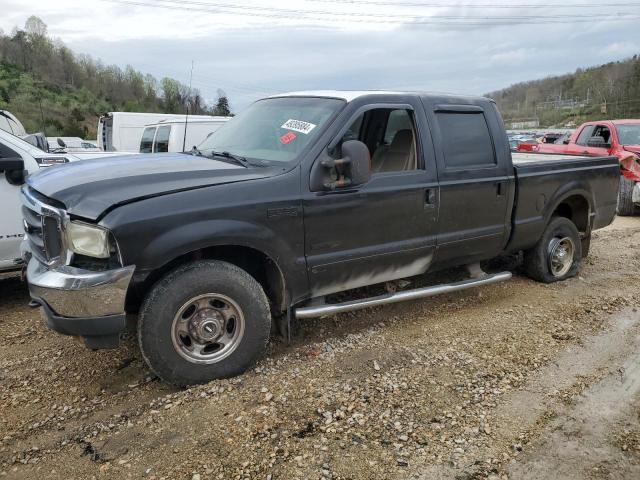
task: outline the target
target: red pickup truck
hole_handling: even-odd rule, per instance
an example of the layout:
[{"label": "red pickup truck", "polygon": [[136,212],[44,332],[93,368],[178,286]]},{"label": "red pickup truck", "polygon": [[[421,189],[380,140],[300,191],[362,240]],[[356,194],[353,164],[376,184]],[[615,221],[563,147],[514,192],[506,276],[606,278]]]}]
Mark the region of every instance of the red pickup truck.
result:
[{"label": "red pickup truck", "polygon": [[617,211],[619,215],[633,215],[640,208],[640,118],[631,120],[609,120],[584,123],[574,132],[566,144],[522,144],[518,146],[518,150],[531,152],[596,156],[616,156],[620,162],[621,168],[620,186]]}]

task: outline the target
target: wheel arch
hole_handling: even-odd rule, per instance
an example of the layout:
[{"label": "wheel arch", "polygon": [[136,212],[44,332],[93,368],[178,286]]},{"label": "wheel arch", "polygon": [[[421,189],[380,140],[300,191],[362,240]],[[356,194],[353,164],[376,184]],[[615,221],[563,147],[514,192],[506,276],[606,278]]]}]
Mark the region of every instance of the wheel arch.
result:
[{"label": "wheel arch", "polygon": [[282,268],[270,254],[252,246],[237,244],[215,244],[198,248],[182,253],[150,271],[141,282],[128,292],[126,302],[126,312],[131,313],[137,312],[144,298],[153,285],[165,275],[177,267],[186,263],[198,260],[218,260],[230,263],[244,270],[252,276],[262,287],[269,300],[271,308],[274,313],[283,312],[290,303],[290,295]]},{"label": "wheel arch", "polygon": [[545,225],[547,225],[553,216],[561,216],[570,219],[576,226],[578,230],[583,237],[589,237],[591,230],[591,220],[593,208],[593,202],[591,193],[586,188],[573,188],[558,193],[554,201],[549,203],[549,207],[546,214]]}]

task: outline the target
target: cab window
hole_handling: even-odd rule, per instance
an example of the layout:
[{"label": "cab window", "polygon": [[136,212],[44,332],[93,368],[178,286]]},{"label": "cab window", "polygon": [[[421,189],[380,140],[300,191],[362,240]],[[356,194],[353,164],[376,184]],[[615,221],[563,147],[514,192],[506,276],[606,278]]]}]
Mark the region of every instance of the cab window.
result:
[{"label": "cab window", "polygon": [[576,145],[586,146],[587,144],[588,139],[592,137],[592,133],[595,127],[592,125],[588,125],[583,128],[578,137],[576,141]]},{"label": "cab window", "polygon": [[154,142],[154,146],[153,151],[157,153],[162,152],[168,152],[170,131],[172,126],[162,126],[158,127]]},{"label": "cab window", "polygon": [[357,117],[352,123],[343,137],[341,141],[354,140],[360,140],[368,147],[371,157],[371,165],[372,173],[380,173],[413,170],[417,169],[416,140],[416,133],[415,122],[412,109],[377,108],[366,111]]}]

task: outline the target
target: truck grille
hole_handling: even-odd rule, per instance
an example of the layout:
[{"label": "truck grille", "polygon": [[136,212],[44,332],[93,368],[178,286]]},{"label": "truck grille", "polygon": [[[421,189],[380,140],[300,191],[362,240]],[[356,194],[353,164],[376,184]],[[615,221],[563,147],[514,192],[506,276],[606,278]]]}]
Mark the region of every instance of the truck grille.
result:
[{"label": "truck grille", "polygon": [[50,265],[64,262],[64,244],[62,235],[64,211],[49,203],[56,203],[48,199],[29,187],[25,187],[22,192],[22,204],[23,224],[26,238],[28,241],[31,252],[42,262]]}]

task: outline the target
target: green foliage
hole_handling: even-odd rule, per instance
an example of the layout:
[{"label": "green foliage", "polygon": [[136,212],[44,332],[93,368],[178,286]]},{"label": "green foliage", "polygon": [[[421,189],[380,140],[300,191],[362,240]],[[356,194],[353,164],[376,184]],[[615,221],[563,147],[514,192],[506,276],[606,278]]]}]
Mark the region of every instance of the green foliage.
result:
[{"label": "green foliage", "polygon": [[109,111],[126,111],[183,113],[188,109],[191,114],[210,114],[213,110],[204,103],[197,89],[192,90],[174,79],[165,78],[159,83],[152,75],[145,75],[128,66],[123,70],[116,66],[107,66],[85,55],[76,55],[58,40],[54,41],[47,36],[47,26],[38,17],[32,16],[27,19],[24,30],[16,29],[12,35],[4,35],[0,30],[0,109],[10,111],[20,119],[28,132],[44,131],[49,136],[79,136],[85,138],[95,138],[98,118],[102,114]]},{"label": "green foliage", "polygon": [[559,127],[591,120],[625,118],[640,118],[640,58],[636,55],[631,58],[624,60],[586,69],[579,69],[570,74],[515,84],[505,89],[487,94],[494,99],[508,126],[511,121],[524,120],[537,118],[542,126],[552,126]]},{"label": "green foliage", "polygon": [[213,110],[213,115],[220,116],[230,116],[231,114],[228,99],[225,95],[221,95],[219,98],[217,103]]}]

